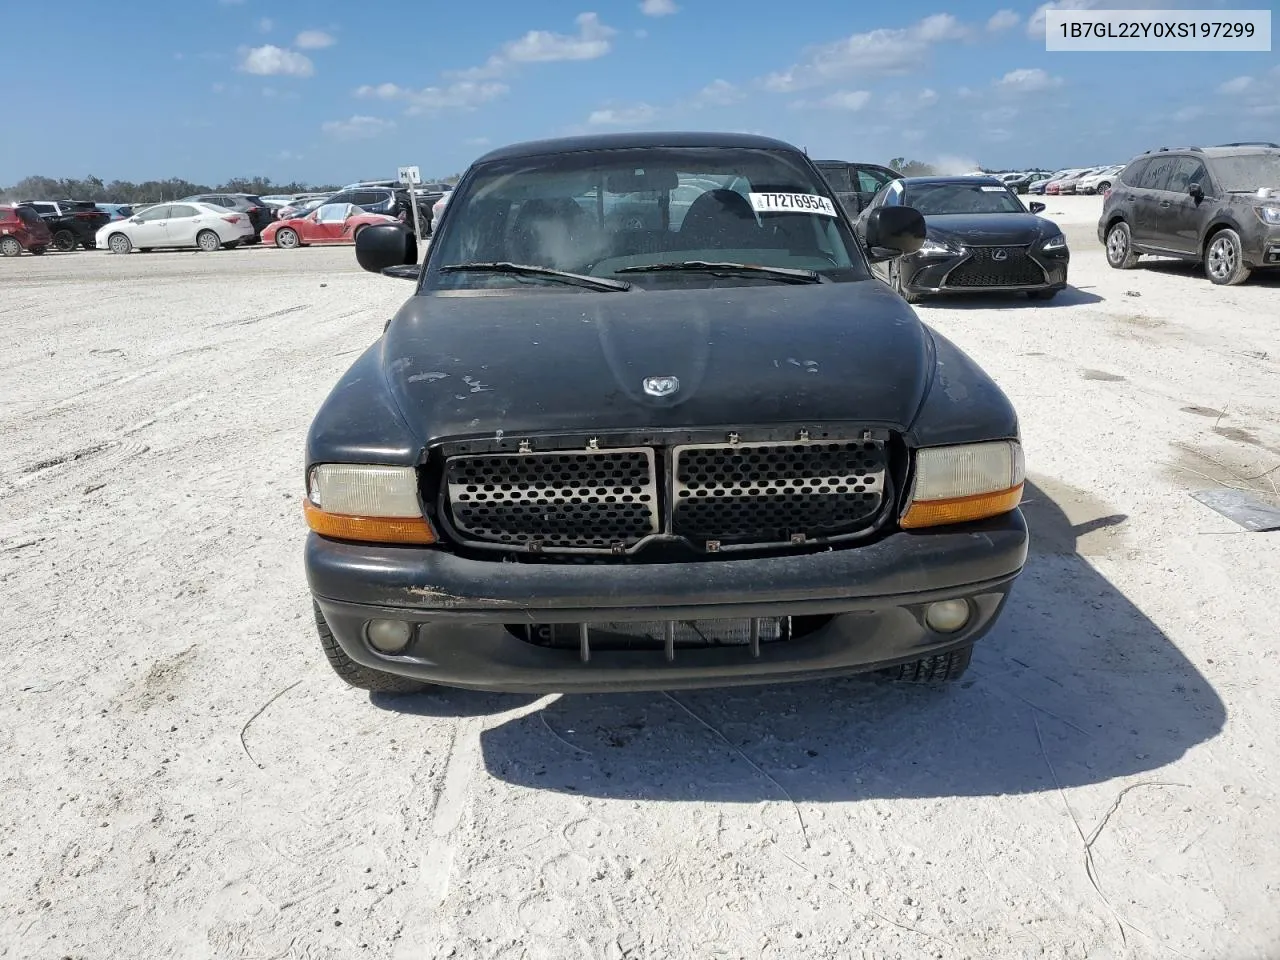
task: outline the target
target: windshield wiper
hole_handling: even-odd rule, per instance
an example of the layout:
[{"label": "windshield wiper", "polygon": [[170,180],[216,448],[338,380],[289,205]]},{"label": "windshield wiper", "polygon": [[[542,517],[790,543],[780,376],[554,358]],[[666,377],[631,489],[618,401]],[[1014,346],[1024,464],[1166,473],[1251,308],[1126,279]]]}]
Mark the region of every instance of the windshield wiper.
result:
[{"label": "windshield wiper", "polygon": [[816,283],[827,282],[823,276],[815,271],[806,269],[775,267],[734,262],[714,262],[691,260],[692,261],[668,262],[619,268],[615,273],[630,273],[676,271],[693,271],[700,272],[756,275],[767,278],[793,283]]},{"label": "windshield wiper", "polygon": [[632,284],[626,282],[597,277],[533,265],[502,261],[482,262],[478,261],[446,265],[439,268],[443,272],[490,272],[544,278],[555,281],[604,291],[623,292],[632,289]]}]

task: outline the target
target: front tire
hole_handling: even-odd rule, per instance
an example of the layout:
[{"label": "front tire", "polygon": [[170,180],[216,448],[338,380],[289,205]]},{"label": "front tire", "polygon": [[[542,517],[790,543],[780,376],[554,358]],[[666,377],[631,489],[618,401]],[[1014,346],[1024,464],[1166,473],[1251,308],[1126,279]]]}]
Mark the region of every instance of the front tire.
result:
[{"label": "front tire", "polygon": [[203,230],[198,233],[196,237],[196,245],[198,249],[204,252],[214,252],[221,249],[222,245],[221,239],[216,232],[209,230]]},{"label": "front tire", "polygon": [[893,288],[908,304],[915,304],[920,302],[922,298],[920,294],[912,292],[906,289],[902,279],[901,263],[894,263],[891,269],[893,280]]},{"label": "front tire", "polygon": [[973,648],[973,643],[957,649],[879,671],[880,676],[891,681],[918,684],[935,685],[957,682],[964,674],[970,665]]},{"label": "front tire", "polygon": [[1133,252],[1132,245],[1131,232],[1127,224],[1123,221],[1118,221],[1109,230],[1106,236],[1106,254],[1109,265],[1116,269],[1132,269],[1137,265],[1138,255]]},{"label": "front tire", "polygon": [[1217,285],[1238,285],[1248,279],[1252,270],[1243,260],[1240,237],[1234,230],[1227,228],[1219,231],[1210,238],[1204,260],[1204,269],[1210,281]]},{"label": "front tire", "polygon": [[392,694],[417,694],[429,689],[430,685],[404,677],[371,669],[352,660],[341,648],[324,618],[319,606],[313,600],[313,610],[322,649],[327,660],[336,674],[348,685],[361,690]]},{"label": "front tire", "polygon": [[61,252],[67,253],[72,252],[76,249],[78,242],[73,232],[67,229],[63,229],[54,233],[52,243],[55,249]]},{"label": "front tire", "polygon": [[108,243],[110,251],[115,254],[126,254],[130,253],[133,247],[130,239],[125,235],[121,233],[114,233],[109,238]]},{"label": "front tire", "polygon": [[296,231],[290,228],[280,228],[275,235],[275,243],[278,248],[283,249],[296,249],[300,244],[300,238]]}]

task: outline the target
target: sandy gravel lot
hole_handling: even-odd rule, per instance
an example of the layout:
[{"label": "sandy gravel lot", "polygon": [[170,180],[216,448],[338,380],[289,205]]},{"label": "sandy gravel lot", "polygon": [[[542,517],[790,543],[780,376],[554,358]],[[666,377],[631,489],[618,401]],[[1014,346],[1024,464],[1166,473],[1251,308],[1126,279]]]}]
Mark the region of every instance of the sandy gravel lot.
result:
[{"label": "sandy gravel lot", "polygon": [[1198,488],[1280,485],[1280,278],[1222,290],[1180,265],[1110,271],[1093,234],[1098,199],[1049,199],[1073,242],[1072,289],[1052,303],[988,300],[922,306],[921,315],[979,359],[1013,397],[1024,422],[1034,554],[999,628],[983,642],[966,683],[944,692],[889,688],[863,680],[721,692],[535,699],[446,692],[395,702],[348,690],[330,673],[317,647],[301,563],[302,443],[310,418],[330,386],[412,288],[357,271],[350,249],[28,257],[0,263],[0,669],[0,956],[8,958],[691,958],[1274,958],[1280,955],[1279,534],[1248,533],[1189,497]]}]

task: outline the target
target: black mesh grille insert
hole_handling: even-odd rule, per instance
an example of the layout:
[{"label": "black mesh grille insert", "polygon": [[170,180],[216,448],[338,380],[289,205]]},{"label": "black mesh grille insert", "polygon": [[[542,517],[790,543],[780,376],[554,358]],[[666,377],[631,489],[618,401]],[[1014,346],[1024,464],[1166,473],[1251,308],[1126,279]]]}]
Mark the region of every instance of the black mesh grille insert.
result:
[{"label": "black mesh grille insert", "polygon": [[[1026,247],[972,247],[970,251],[970,258],[952,270],[944,284],[950,287],[1021,286],[1037,286],[1045,283],[1045,275],[1042,269],[1030,256]],[[996,259],[1002,252],[1005,259]]]},{"label": "black mesh grille insert", "polygon": [[788,542],[802,534],[806,539],[855,532],[871,525],[882,508],[887,454],[884,445],[877,441],[800,441],[769,443],[727,443],[676,447],[673,532],[696,541],[718,541],[725,544]]},{"label": "black mesh grille insert", "polygon": [[658,530],[658,506],[652,450],[645,448],[592,451],[467,455],[450,458],[446,466],[446,483],[453,524],[469,539],[527,548],[609,550],[619,545],[626,548]]}]

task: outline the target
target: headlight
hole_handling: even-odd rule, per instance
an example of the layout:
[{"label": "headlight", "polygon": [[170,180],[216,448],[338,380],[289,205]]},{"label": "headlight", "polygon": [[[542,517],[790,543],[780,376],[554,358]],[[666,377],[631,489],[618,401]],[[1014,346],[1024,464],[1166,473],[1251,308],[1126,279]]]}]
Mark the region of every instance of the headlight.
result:
[{"label": "headlight", "polygon": [[1254,207],[1256,215],[1265,223],[1271,225],[1280,225],[1280,205],[1263,205]]},{"label": "headlight", "polygon": [[1022,448],[1018,441],[997,441],[920,449],[915,456],[915,475],[907,507],[899,524],[905,529],[928,527],[972,521],[1006,513],[1020,504],[1025,476]]},{"label": "headlight", "polygon": [[936,255],[952,256],[961,253],[962,249],[954,245],[933,239],[926,239],[917,252],[925,256]]},{"label": "headlight", "polygon": [[1060,233],[1048,239],[1042,244],[1042,249],[1047,250],[1055,250],[1066,249],[1067,243],[1065,236]]},{"label": "headlight", "polygon": [[304,502],[304,511],[310,529],[322,535],[338,539],[369,542],[431,544],[437,539],[420,506],[416,471],[412,467],[348,464],[322,464],[312,468],[307,479],[307,496]]}]

